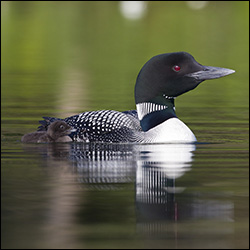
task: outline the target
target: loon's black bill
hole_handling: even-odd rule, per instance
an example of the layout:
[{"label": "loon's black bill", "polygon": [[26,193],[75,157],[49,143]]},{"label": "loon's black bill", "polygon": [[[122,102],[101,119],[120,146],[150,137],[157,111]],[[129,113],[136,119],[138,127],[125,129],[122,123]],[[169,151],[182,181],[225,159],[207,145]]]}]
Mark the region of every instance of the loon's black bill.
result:
[{"label": "loon's black bill", "polygon": [[208,66],[203,66],[203,70],[187,74],[186,76],[195,78],[195,79],[200,81],[219,78],[227,75],[235,73],[235,70],[224,68]]}]

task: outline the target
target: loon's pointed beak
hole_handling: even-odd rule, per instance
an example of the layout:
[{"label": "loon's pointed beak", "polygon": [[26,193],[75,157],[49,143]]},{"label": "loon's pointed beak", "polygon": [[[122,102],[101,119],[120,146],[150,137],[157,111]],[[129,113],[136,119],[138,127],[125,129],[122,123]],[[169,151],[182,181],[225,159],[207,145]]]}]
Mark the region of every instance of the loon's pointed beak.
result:
[{"label": "loon's pointed beak", "polygon": [[220,78],[221,77],[231,74],[235,73],[235,70],[224,68],[208,66],[203,66],[203,70],[187,74],[186,76],[195,78],[196,80],[201,81],[212,79]]}]

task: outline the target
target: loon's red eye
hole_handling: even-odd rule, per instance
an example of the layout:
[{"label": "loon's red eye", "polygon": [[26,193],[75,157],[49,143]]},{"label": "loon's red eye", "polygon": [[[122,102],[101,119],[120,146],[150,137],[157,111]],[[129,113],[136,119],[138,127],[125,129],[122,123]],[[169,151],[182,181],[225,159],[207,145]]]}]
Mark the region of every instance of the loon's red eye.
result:
[{"label": "loon's red eye", "polygon": [[177,72],[181,70],[181,67],[177,65],[175,65],[174,67],[173,65],[173,70]]}]

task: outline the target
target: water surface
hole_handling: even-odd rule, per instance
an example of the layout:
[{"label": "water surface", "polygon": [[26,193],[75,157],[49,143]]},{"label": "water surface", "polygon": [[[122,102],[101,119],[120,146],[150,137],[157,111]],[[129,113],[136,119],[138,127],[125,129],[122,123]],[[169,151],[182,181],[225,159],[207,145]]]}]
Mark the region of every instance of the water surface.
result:
[{"label": "water surface", "polygon": [[[2,227],[2,246],[9,248],[85,248],[175,248],[197,248],[246,248],[248,243],[248,215],[249,211],[248,184],[248,145],[243,138],[241,143],[232,141],[215,143],[187,144],[159,144],[153,145],[64,143],[52,144],[21,144],[17,135],[9,136],[2,143]],[[246,137],[245,132],[237,136]]]}]

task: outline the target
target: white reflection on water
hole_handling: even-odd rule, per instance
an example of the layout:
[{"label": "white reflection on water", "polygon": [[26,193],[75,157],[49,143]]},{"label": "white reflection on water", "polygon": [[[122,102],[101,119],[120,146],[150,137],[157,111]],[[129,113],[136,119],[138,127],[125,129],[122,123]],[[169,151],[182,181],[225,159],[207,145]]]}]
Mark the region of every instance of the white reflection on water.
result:
[{"label": "white reflection on water", "polygon": [[168,202],[168,199],[166,199],[166,195],[168,194],[172,195],[177,192],[182,192],[186,187],[176,187],[175,182],[176,179],[184,175],[186,171],[189,171],[192,163],[193,151],[195,151],[195,144],[160,144],[158,145],[142,145],[139,150],[140,154],[140,157],[137,162],[136,181],[136,201],[139,202],[153,204],[163,204]]}]

